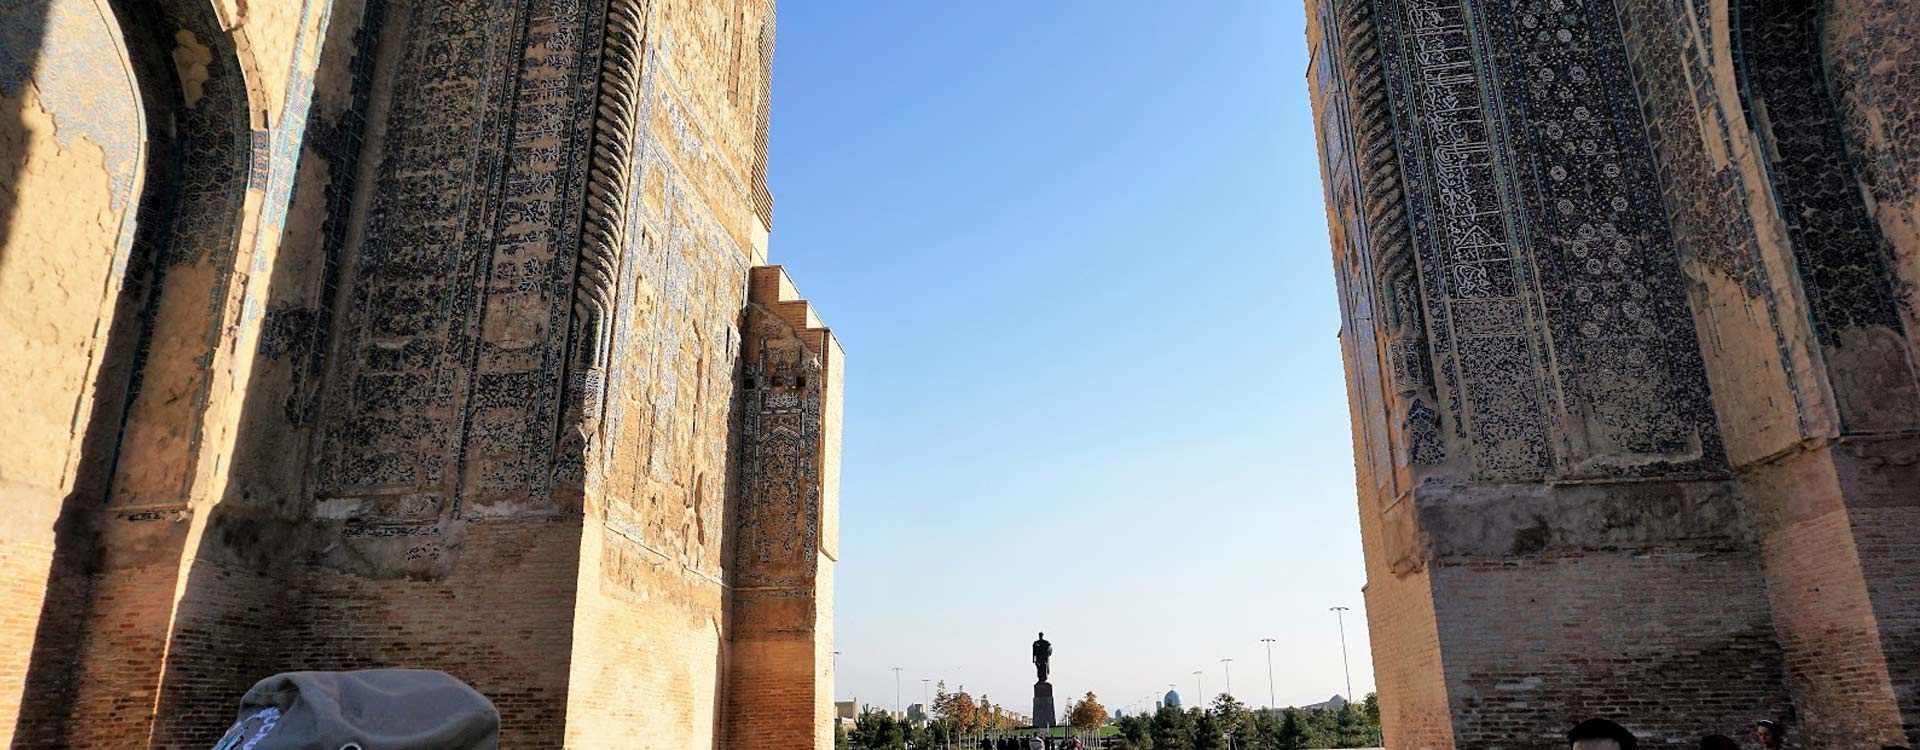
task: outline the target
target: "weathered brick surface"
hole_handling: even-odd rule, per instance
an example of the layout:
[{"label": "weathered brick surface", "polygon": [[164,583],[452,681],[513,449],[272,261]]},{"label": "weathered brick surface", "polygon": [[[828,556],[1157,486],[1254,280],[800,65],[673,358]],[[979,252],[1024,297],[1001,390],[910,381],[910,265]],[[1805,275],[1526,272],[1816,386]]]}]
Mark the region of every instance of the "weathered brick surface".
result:
[{"label": "weathered brick surface", "polygon": [[1433,572],[1441,654],[1455,721],[1455,741],[1462,747],[1540,747],[1554,744],[1571,724],[1590,716],[1615,717],[1651,745],[1692,745],[1703,734],[1742,735],[1756,716],[1785,716],[1789,707],[1768,608],[1768,594],[1750,551],[1705,552],[1683,549],[1590,550],[1517,559],[1440,563]]},{"label": "weathered brick surface", "polygon": [[1909,580],[1916,489],[1911,238],[1913,152],[1901,148],[1911,103],[1890,94],[1912,67],[1911,34],[1886,3],[1652,0],[1414,0],[1392,3],[1309,1],[1313,88],[1343,324],[1374,646],[1390,746],[1539,746],[1584,715],[1611,715],[1657,741],[1683,743],[1708,732],[1735,734],[1760,715],[1788,721],[1796,742],[1816,748],[1912,744],[1914,600]]},{"label": "weathered brick surface", "polygon": [[[21,122],[0,131],[7,219],[0,263],[0,324],[12,357],[0,377],[19,447],[0,461],[0,494],[28,508],[0,522],[0,638],[16,662],[0,662],[0,742],[21,748],[203,748],[223,730],[240,691],[273,671],[398,666],[442,668],[475,685],[502,709],[504,747],[824,747],[830,735],[831,574],[840,410],[839,349],[816,317],[803,312],[769,352],[812,347],[812,358],[747,357],[749,277],[782,279],[761,318],[783,321],[806,308],[778,268],[763,269],[772,203],[764,187],[773,3],[666,0],[393,3],[388,0],[164,0],[123,21],[129,56],[110,66],[117,31],[73,22],[116,18],[104,2],[63,0],[4,11],[55,18],[6,18],[0,97]],[[743,414],[751,370],[813,366],[808,406]],[[179,141],[153,137],[143,185],[132,183],[139,123],[115,122],[139,103]],[[785,441],[791,416],[805,413],[805,441]],[[98,262],[72,262],[76,247],[97,247]],[[71,79],[81,69],[122,87]],[[59,269],[40,255],[64,245]]]},{"label": "weathered brick surface", "polygon": [[[93,0],[10,4],[0,13],[0,139],[0,352],[0,422],[11,426],[0,434],[0,564],[0,731],[0,747],[32,741],[52,730],[19,719],[60,684],[28,676],[34,665],[70,665],[73,628],[43,625],[39,615],[48,607],[60,618],[84,617],[73,605],[85,599],[71,575],[52,575],[63,546],[55,532],[63,511],[79,494],[99,491],[80,476],[86,469],[98,473],[97,444],[90,456],[83,431],[93,419],[117,420],[114,366],[96,353],[105,347],[132,245],[142,152],[136,82],[129,77],[128,53],[110,14],[102,16]],[[38,650],[34,645],[42,634],[51,639]]]}]

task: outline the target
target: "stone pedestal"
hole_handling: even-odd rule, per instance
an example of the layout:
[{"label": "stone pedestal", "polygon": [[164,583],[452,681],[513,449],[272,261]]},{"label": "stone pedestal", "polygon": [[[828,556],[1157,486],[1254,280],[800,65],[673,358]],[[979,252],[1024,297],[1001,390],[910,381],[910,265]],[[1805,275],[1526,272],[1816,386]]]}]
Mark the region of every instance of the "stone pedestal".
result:
[{"label": "stone pedestal", "polygon": [[1039,681],[1034,686],[1033,707],[1031,717],[1034,727],[1051,728],[1057,719],[1057,714],[1054,707],[1053,690],[1049,681]]}]

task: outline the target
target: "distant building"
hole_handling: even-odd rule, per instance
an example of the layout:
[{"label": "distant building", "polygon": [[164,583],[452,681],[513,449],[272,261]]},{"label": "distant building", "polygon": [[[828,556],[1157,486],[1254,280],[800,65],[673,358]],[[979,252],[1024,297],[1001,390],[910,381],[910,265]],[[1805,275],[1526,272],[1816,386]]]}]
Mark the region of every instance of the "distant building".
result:
[{"label": "distant building", "polygon": [[1328,700],[1320,703],[1299,707],[1307,710],[1330,709],[1339,709],[1343,708],[1348,704],[1348,700],[1336,693]]},{"label": "distant building", "polygon": [[907,721],[918,724],[927,722],[930,719],[926,705],[921,704],[911,704],[906,707],[905,715]]},{"label": "distant building", "polygon": [[835,702],[835,721],[841,726],[851,731],[857,723],[858,710],[858,703],[857,699]]},{"label": "distant building", "polygon": [[1176,691],[1170,689],[1165,695],[1162,702],[1165,706],[1177,709],[1182,707],[1181,697]]}]

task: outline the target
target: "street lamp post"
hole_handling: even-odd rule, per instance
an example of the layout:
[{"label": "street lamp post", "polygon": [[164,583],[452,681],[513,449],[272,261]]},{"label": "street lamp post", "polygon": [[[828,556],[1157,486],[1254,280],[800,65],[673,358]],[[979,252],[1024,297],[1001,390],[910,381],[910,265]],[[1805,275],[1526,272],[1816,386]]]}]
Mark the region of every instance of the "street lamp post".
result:
[{"label": "street lamp post", "polygon": [[1262,638],[1261,641],[1266,647],[1267,659],[1267,669],[1269,678],[1270,696],[1269,708],[1277,708],[1277,702],[1275,698],[1274,686],[1272,672],[1271,648],[1276,639],[1272,638]]},{"label": "street lamp post", "polygon": [[1343,606],[1336,606],[1329,609],[1337,614],[1336,615],[1339,627],[1343,661],[1343,670],[1345,676],[1347,691],[1346,700],[1351,702],[1354,696],[1351,685],[1350,666],[1348,661],[1346,641],[1344,635],[1344,612],[1351,608]]},{"label": "street lamp post", "polygon": [[1203,681],[1203,670],[1195,670],[1193,673],[1196,678],[1196,700],[1200,701],[1200,705],[1204,707],[1205,703]]},{"label": "street lamp post", "polygon": [[923,684],[923,702],[922,704],[923,718],[930,724],[929,703],[929,688],[931,679],[924,678],[920,680]]},{"label": "street lamp post", "polygon": [[897,666],[891,669],[895,672],[896,680],[896,714],[904,719],[904,714],[902,711],[900,701],[900,675],[902,668]]},{"label": "street lamp post", "polygon": [[1219,660],[1222,663],[1225,674],[1225,686],[1226,684],[1225,694],[1230,697],[1232,696],[1231,687],[1231,679],[1230,664],[1233,659],[1229,658],[1224,658]]}]

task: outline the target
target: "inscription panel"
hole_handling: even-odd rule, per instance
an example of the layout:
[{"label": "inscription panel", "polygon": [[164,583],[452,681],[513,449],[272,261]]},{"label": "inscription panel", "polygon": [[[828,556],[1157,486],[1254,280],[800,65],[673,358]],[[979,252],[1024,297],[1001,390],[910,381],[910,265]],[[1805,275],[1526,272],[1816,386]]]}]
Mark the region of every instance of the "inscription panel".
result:
[{"label": "inscription panel", "polygon": [[1428,326],[1439,367],[1438,378],[1450,419],[1452,437],[1468,444],[1475,480],[1522,481],[1545,477],[1551,465],[1546,393],[1532,335],[1535,317],[1530,272],[1514,242],[1510,208],[1494,147],[1494,134],[1466,10],[1458,1],[1409,0],[1395,13],[1380,14],[1385,63],[1398,130],[1405,135],[1403,145],[1409,211],[1418,240],[1417,260],[1430,320]]}]

